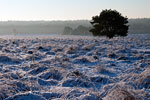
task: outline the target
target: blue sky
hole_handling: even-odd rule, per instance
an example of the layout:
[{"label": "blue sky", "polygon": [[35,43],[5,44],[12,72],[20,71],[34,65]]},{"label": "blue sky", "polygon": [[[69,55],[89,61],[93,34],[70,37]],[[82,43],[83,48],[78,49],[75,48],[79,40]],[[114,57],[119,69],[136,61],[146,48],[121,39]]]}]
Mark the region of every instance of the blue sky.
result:
[{"label": "blue sky", "polygon": [[130,18],[150,18],[150,0],[0,0],[0,20],[72,20],[87,19],[91,19],[91,17],[99,14],[102,10],[103,9],[114,9],[122,13],[123,16],[126,16]]}]

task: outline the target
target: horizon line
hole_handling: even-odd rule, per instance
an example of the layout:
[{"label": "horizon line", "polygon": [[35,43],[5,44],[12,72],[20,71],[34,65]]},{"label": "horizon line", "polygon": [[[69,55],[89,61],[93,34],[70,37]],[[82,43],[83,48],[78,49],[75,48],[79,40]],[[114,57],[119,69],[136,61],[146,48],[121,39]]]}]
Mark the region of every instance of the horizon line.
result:
[{"label": "horizon line", "polygon": [[[0,22],[16,22],[14,21],[18,22],[22,22],[21,21],[27,22],[32,21],[30,22],[34,21],[32,22],[41,21],[48,21],[46,22],[51,21],[90,21],[90,19],[75,19],[61,20],[40,20],[36,19],[38,20],[0,20]],[[127,18],[130,19],[150,19],[150,17],[142,17],[140,18]],[[92,20],[92,19],[91,18],[91,20]]]}]

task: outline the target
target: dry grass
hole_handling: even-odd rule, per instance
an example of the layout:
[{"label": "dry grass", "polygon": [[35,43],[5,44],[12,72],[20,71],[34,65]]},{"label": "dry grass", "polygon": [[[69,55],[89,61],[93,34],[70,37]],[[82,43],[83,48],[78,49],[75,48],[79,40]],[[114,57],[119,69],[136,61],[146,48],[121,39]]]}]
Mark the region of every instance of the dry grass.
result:
[{"label": "dry grass", "polygon": [[65,51],[66,54],[72,54],[76,52],[77,50],[77,46],[70,46],[66,48]]},{"label": "dry grass", "polygon": [[83,46],[83,48],[81,49],[89,51],[94,47],[94,44],[91,44]]},{"label": "dry grass", "polygon": [[111,73],[111,71],[107,68],[104,66],[103,67],[100,65],[96,66],[95,65],[95,69],[94,67],[93,72],[102,73]]},{"label": "dry grass", "polygon": [[123,88],[118,88],[120,89],[115,89],[109,93],[108,94],[104,99],[105,100],[136,100],[136,96],[133,95],[133,93]]},{"label": "dry grass", "polygon": [[147,89],[150,89],[150,68],[146,68],[145,71],[144,71],[140,74],[139,74],[137,79],[136,82],[139,87],[139,88],[143,88],[143,87]]},{"label": "dry grass", "polygon": [[[0,100],[2,100],[7,97],[13,95],[13,92],[17,90],[14,90],[12,86],[6,85],[2,84],[4,85],[0,85]],[[11,89],[11,90],[10,91],[10,89]]]}]

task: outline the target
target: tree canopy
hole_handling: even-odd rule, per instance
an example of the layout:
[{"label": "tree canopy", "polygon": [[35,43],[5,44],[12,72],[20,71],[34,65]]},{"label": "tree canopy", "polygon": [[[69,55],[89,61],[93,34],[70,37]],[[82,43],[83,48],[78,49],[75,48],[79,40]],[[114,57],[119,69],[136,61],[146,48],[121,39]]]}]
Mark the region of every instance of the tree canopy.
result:
[{"label": "tree canopy", "polygon": [[90,31],[91,32],[92,32],[94,36],[106,36],[110,38],[113,38],[115,36],[127,36],[128,31],[128,27],[127,22],[128,24],[128,19],[127,17],[123,17],[118,11],[109,9],[110,10],[105,9],[107,10],[103,10],[100,14],[99,16],[93,16],[92,19],[91,23],[93,27]]},{"label": "tree canopy", "polygon": [[62,34],[65,35],[90,35],[92,34],[88,31],[92,28],[91,27],[87,27],[82,25],[79,25],[78,27],[74,29],[68,26],[65,27]]}]

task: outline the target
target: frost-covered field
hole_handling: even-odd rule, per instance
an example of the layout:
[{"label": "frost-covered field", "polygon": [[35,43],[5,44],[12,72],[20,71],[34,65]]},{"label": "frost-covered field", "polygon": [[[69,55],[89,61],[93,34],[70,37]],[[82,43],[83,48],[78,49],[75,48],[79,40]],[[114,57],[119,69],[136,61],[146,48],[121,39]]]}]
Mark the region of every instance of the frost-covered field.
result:
[{"label": "frost-covered field", "polygon": [[0,100],[150,100],[150,35],[131,35],[124,38],[116,38],[109,40],[105,38],[81,37],[63,37],[59,38],[55,36],[53,37],[29,38],[10,38],[4,37],[0,39]]}]

